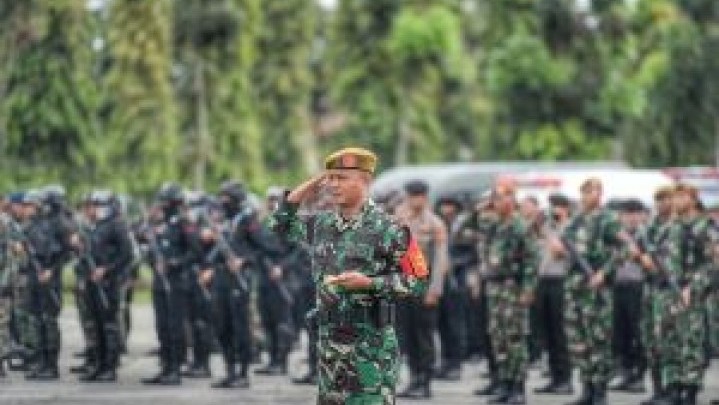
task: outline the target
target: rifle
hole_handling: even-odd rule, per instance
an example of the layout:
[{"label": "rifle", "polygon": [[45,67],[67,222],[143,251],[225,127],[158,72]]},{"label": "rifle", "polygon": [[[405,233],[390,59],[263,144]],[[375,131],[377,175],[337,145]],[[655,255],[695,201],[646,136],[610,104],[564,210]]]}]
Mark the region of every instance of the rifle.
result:
[{"label": "rifle", "polygon": [[[21,233],[20,235],[21,241],[27,253],[27,257],[30,264],[34,271],[29,272],[32,277],[33,275],[32,281],[39,286],[42,286],[39,275],[43,268],[37,257],[37,253],[25,234]],[[47,286],[48,293],[51,299],[58,309],[60,306],[60,300],[56,292],[51,286]],[[45,310],[45,303],[42,294],[38,294],[39,305],[42,312]]]},{"label": "rifle", "polygon": [[[589,263],[585,257],[580,254],[576,248],[571,242],[566,235],[561,235],[559,239],[568,254],[570,261],[577,264],[580,268],[584,274],[587,280],[591,279],[595,275],[594,271]],[[600,305],[604,305],[604,298],[601,294],[597,294],[597,303]]]},{"label": "rifle", "polygon": [[162,284],[162,289],[169,298],[171,291],[171,285],[164,271],[165,267],[165,260],[156,238],[154,231],[148,219],[145,219],[146,235],[150,252],[153,256],[154,266],[151,266],[154,272]]},{"label": "rifle", "polygon": [[[285,283],[281,279],[275,282],[281,295],[285,302],[291,305],[294,301],[293,297]],[[263,260],[267,269],[271,269],[274,265],[265,257]]]},{"label": "rifle", "polygon": [[[648,255],[651,259],[655,267],[667,282],[672,290],[681,298],[682,290],[676,278],[675,274],[667,269],[663,260],[659,256],[657,250],[650,248],[650,245],[646,239],[646,235],[644,233],[640,233],[639,237],[638,244],[643,253]],[[668,237],[668,231],[654,244],[658,246]]]},{"label": "rifle", "polygon": [[[86,262],[91,272],[98,267],[92,255],[90,236],[84,231],[82,226],[78,223],[75,224],[82,242],[82,252],[79,256],[78,259]],[[90,282],[95,288],[99,298],[103,310],[109,310],[109,302],[106,293],[100,284],[92,279],[90,275]]]},{"label": "rifle", "polygon": [[[219,229],[208,216],[206,212],[202,212],[200,215],[202,220],[209,226],[216,235],[216,248],[225,258],[228,262],[237,258],[237,256],[234,250],[228,241],[222,229]],[[234,276],[237,285],[241,291],[246,292],[250,291],[246,280],[237,272],[235,272],[228,268],[229,272]]]}]

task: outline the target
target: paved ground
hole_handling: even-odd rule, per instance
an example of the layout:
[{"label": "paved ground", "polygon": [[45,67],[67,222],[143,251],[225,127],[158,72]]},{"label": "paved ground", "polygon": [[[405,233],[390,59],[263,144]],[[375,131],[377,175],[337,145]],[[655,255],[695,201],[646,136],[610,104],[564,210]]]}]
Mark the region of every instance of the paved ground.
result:
[{"label": "paved ground", "polygon": [[[25,404],[51,404],[55,405],[96,404],[168,405],[199,404],[205,405],[218,404],[312,404],[314,397],[314,388],[292,386],[285,378],[254,378],[252,389],[245,391],[221,391],[209,389],[209,380],[185,380],[181,387],[160,388],[144,386],[138,383],[139,378],[156,373],[156,360],[143,354],[155,344],[152,315],[149,306],[137,306],[133,311],[135,325],[130,340],[130,353],[124,358],[118,384],[81,384],[66,369],[78,360],[70,358],[72,352],[81,349],[81,343],[75,310],[71,307],[64,311],[62,322],[64,348],[61,363],[62,381],[47,383],[23,381],[21,374],[13,374],[7,379],[0,381],[0,404],[6,405]],[[434,387],[435,399],[427,404],[483,404],[484,400],[471,396],[471,391],[484,382],[478,378],[483,367],[479,364],[471,364],[464,369],[464,381],[456,383],[436,383]],[[707,388],[703,397],[704,403],[710,398],[719,398],[719,366],[714,365],[707,380]],[[570,401],[569,397],[546,397],[531,396],[528,403],[540,405],[561,404]],[[610,395],[610,405],[621,405],[638,404],[643,396]],[[301,353],[295,353],[291,358],[292,374],[302,374],[305,369]],[[540,385],[539,371],[533,371],[530,386]],[[223,368],[219,358],[214,358],[213,369],[219,374]]]}]

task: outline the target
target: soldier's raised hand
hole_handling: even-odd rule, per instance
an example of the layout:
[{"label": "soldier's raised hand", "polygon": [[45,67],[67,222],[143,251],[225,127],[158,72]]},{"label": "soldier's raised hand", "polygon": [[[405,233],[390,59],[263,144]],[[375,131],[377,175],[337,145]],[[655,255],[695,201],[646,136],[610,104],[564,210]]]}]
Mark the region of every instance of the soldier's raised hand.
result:
[{"label": "soldier's raised hand", "polygon": [[287,197],[287,201],[294,203],[300,203],[313,196],[317,194],[320,190],[324,183],[326,177],[326,173],[322,173],[306,181],[291,191]]}]

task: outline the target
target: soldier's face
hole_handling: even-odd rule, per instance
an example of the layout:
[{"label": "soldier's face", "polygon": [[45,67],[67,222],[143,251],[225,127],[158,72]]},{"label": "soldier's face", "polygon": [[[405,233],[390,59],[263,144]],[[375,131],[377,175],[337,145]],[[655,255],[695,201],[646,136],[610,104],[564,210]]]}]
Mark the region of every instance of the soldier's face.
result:
[{"label": "soldier's face", "polygon": [[492,204],[496,210],[499,215],[506,216],[513,212],[516,204],[513,194],[506,193],[508,194],[500,194],[493,197]]},{"label": "soldier's face", "polygon": [[411,210],[416,212],[423,211],[428,205],[428,199],[426,195],[411,195],[413,196],[408,196],[407,201],[408,206]]},{"label": "soldier's face", "polygon": [[456,206],[452,204],[442,204],[439,208],[439,215],[443,218],[451,220],[457,216],[457,211],[458,211]]},{"label": "soldier's face", "polygon": [[23,210],[22,208],[23,217],[28,218],[30,218],[36,215],[38,211],[38,206],[37,206],[33,204],[23,204]]},{"label": "soldier's face", "polygon": [[529,199],[526,199],[521,202],[520,210],[522,217],[528,220],[535,220],[539,214],[539,208],[533,200]]},{"label": "soldier's face", "polygon": [[680,192],[675,194],[673,198],[673,202],[674,208],[677,212],[681,213],[685,213],[689,211],[694,205],[694,201],[692,197],[687,193]]},{"label": "soldier's face", "polygon": [[332,199],[333,205],[340,206],[349,206],[357,204],[363,201],[366,197],[370,179],[369,174],[355,170],[331,170],[327,172],[325,181],[327,189]]},{"label": "soldier's face", "polygon": [[621,221],[624,227],[628,229],[635,229],[639,227],[642,223],[644,219],[644,214],[640,212],[636,213],[632,212],[625,212],[621,214]]},{"label": "soldier's face", "polygon": [[665,197],[655,201],[656,210],[659,215],[669,215],[672,211],[673,207],[673,203],[672,198],[668,197]]},{"label": "soldier's face", "polygon": [[601,187],[593,186],[585,187],[581,190],[581,201],[582,207],[586,210],[590,210],[595,208],[599,206],[601,202],[602,195],[602,191]]}]

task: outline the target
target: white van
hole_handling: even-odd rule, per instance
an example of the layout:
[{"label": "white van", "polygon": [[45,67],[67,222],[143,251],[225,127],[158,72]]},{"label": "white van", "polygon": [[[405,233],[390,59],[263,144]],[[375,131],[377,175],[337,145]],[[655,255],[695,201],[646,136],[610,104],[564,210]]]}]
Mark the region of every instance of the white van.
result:
[{"label": "white van", "polygon": [[580,196],[580,186],[587,178],[594,177],[600,179],[604,186],[604,198],[605,202],[617,201],[632,198],[638,199],[648,207],[653,207],[653,196],[658,188],[674,185],[674,180],[663,172],[658,170],[608,169],[600,169],[602,170],[538,172],[526,172],[508,177],[514,180],[517,188],[517,195],[519,199],[529,196],[535,196],[543,207],[547,207],[549,195],[560,193],[565,195],[574,201],[578,201]]}]

